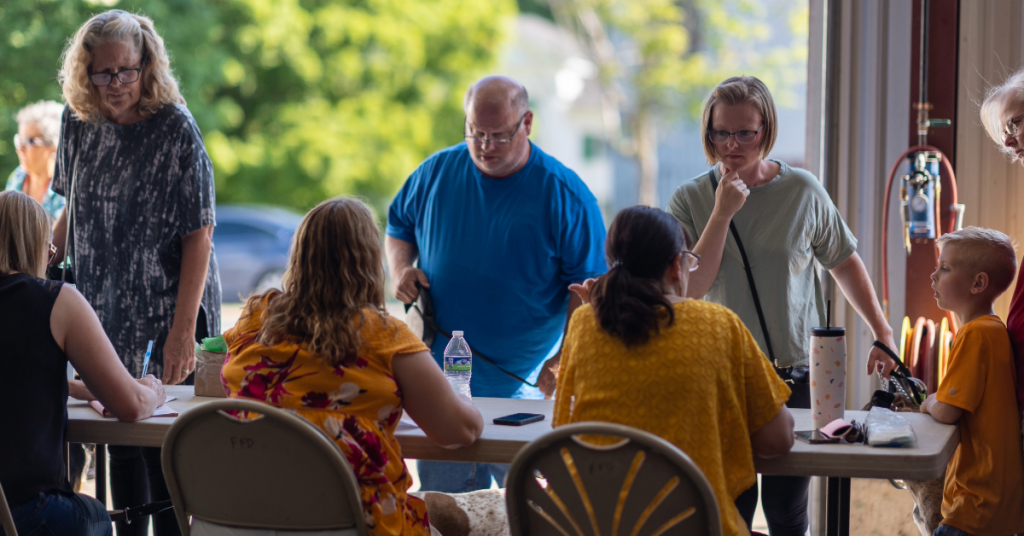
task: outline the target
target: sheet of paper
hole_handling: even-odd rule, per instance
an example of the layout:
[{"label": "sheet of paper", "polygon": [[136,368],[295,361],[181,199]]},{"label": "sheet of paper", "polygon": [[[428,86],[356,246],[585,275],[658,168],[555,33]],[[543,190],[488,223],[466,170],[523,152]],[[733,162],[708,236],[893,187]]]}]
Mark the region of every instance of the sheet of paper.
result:
[{"label": "sheet of paper", "polygon": [[395,430],[403,430],[419,428],[417,424],[413,420],[407,416],[403,415],[398,424]]},{"label": "sheet of paper", "polygon": [[[158,407],[153,413],[152,417],[156,417],[177,416],[179,412],[165,405],[169,402],[177,399],[177,396],[167,395],[164,404]],[[108,411],[98,400],[89,401],[89,405],[102,416],[105,418],[114,418],[113,414]]]}]

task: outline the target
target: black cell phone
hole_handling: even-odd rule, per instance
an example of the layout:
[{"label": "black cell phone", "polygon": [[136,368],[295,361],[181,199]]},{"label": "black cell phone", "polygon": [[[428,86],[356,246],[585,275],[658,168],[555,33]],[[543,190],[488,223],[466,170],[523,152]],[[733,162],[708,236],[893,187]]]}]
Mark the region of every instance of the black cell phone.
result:
[{"label": "black cell phone", "polygon": [[800,440],[806,443],[812,444],[831,443],[838,443],[841,438],[837,437],[832,438],[824,436],[817,430],[810,431],[796,431],[795,433],[796,439]]},{"label": "black cell phone", "polygon": [[544,420],[545,416],[543,414],[521,413],[518,413],[496,418],[493,420],[494,424],[500,425],[519,426]]}]

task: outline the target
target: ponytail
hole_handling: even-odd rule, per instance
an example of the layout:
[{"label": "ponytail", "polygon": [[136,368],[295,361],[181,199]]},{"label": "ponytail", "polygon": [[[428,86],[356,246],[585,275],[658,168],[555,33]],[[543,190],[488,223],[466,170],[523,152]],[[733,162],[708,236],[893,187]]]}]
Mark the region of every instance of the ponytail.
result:
[{"label": "ponytail", "polygon": [[666,327],[674,322],[674,311],[671,304],[665,296],[659,280],[635,277],[624,267],[620,265],[612,268],[607,274],[599,279],[591,292],[591,302],[600,326],[611,335],[621,340],[628,347],[640,346],[647,343],[653,334],[658,334],[663,322]]},{"label": "ponytail", "polygon": [[634,206],[620,212],[612,222],[606,243],[606,255],[610,268],[609,272],[599,279],[591,292],[591,302],[601,328],[614,337],[620,339],[628,348],[645,344],[664,327],[670,326],[676,320],[672,304],[665,295],[662,280],[666,272],[689,242],[679,221],[665,211],[645,206]]}]

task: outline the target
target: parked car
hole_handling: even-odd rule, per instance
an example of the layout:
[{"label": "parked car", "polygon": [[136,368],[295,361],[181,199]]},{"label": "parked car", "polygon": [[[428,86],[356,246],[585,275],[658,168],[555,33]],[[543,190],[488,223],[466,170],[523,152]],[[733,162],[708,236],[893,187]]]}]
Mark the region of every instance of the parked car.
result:
[{"label": "parked car", "polygon": [[219,266],[222,288],[222,300],[226,303],[244,301],[253,291],[261,291],[271,287],[281,288],[281,280],[287,264],[291,240],[302,219],[301,215],[276,207],[225,205],[216,209],[217,224],[213,236],[214,248]]}]

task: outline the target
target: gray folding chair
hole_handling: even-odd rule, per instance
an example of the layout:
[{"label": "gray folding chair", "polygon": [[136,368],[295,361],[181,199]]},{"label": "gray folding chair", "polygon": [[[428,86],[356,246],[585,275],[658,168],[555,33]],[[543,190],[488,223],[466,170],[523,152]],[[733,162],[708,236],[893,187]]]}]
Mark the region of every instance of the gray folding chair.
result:
[{"label": "gray folding chair", "polygon": [[5,532],[6,536],[18,536],[18,533],[15,527],[12,515],[3,490],[2,485],[0,485],[0,526],[2,526]]},{"label": "gray folding chair", "polygon": [[[286,411],[258,402],[232,399],[203,404],[178,417],[163,442],[162,467],[182,534],[187,536],[191,533],[188,516],[213,524],[239,528],[300,531],[354,529],[359,536],[367,534],[362,511],[360,490],[352,469],[338,447],[321,431],[303,419]],[[239,420],[225,412],[234,410],[260,414],[255,420]]]},{"label": "gray folding chair", "polygon": [[[716,498],[706,478],[690,458],[675,446],[649,433],[623,425],[594,422],[585,422],[560,427],[531,443],[516,456],[508,473],[506,499],[512,536],[528,535],[533,536],[658,536],[664,534],[721,536],[721,523]],[[614,436],[622,439],[613,445],[597,446],[583,441],[579,435]]]}]

